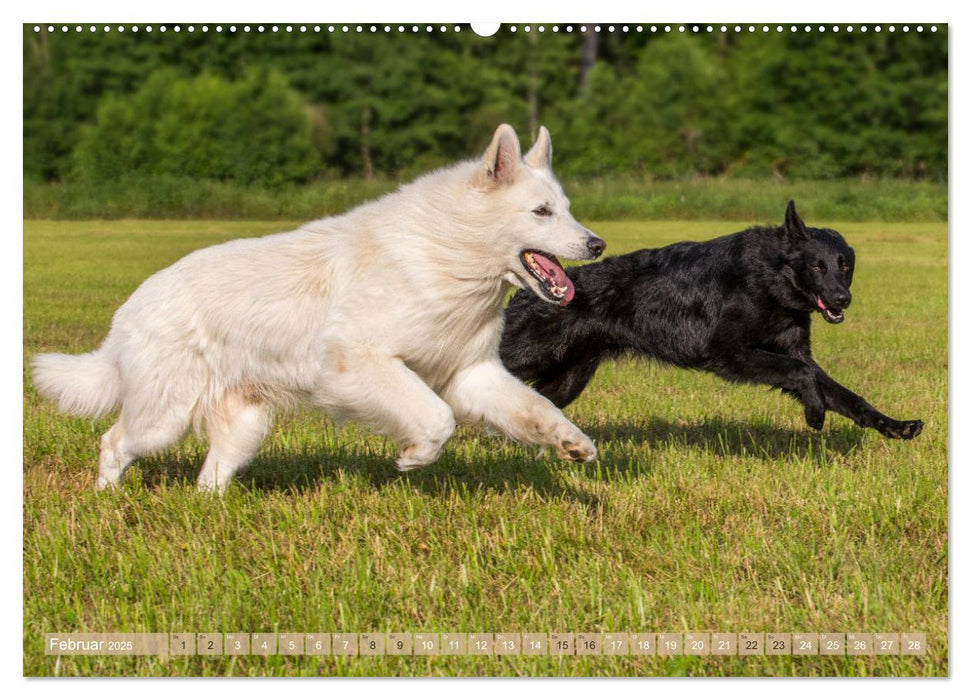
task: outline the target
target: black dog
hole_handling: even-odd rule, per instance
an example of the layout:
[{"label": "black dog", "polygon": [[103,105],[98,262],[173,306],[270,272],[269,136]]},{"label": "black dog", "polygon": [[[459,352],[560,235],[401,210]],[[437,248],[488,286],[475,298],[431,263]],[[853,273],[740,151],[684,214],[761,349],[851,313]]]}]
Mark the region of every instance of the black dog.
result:
[{"label": "black dog", "polygon": [[757,227],[705,242],[684,242],[657,249],[646,249],[568,270],[576,295],[568,306],[553,306],[520,291],[508,304],[500,357],[509,370],[562,408],[579,396],[603,360],[630,353],[687,368],[707,370],[727,380],[771,385],[797,398],[804,405],[806,422],[814,429],[821,429],[828,409],[892,438],[912,439],[923,430],[921,420],[900,421],[887,417],[827,375],[810,357],[810,313],[818,310],[828,323],[840,323],[851,300],[850,288],[854,267],[854,253],[837,231],[805,227],[790,200],[782,227]]}]

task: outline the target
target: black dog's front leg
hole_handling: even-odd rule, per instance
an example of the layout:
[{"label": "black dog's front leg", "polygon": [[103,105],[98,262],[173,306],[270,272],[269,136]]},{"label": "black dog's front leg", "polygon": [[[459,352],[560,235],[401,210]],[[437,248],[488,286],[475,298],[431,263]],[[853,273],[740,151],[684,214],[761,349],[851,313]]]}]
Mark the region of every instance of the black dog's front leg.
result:
[{"label": "black dog's front leg", "polygon": [[786,392],[798,399],[803,405],[807,424],[818,431],[823,428],[826,408],[823,395],[818,385],[815,366],[800,359],[760,349],[748,348],[732,352],[730,363],[719,362],[720,366],[711,369],[724,378],[731,380],[770,385]]},{"label": "black dog's front leg", "polygon": [[849,418],[862,427],[875,429],[886,437],[905,439],[911,439],[919,435],[923,427],[923,422],[919,420],[898,421],[882,414],[861,397],[844,387],[829,376],[817,365],[813,364],[816,371],[816,379],[823,396],[826,408]]},{"label": "black dog's front leg", "polygon": [[580,395],[595,373],[600,363],[600,357],[596,355],[591,355],[581,358],[576,358],[566,366],[560,365],[553,371],[549,371],[537,379],[532,387],[561,409],[571,403]]}]

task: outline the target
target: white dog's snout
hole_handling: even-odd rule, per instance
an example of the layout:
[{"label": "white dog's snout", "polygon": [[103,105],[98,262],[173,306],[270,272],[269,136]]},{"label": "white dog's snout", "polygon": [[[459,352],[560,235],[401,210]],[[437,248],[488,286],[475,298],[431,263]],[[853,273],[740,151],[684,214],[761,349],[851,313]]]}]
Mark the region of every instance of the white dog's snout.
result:
[{"label": "white dog's snout", "polygon": [[593,258],[597,258],[602,254],[606,247],[606,242],[594,234],[590,234],[590,237],[587,239],[586,246]]},{"label": "white dog's snout", "polygon": [[553,249],[549,251],[561,256],[573,260],[592,260],[598,258],[606,248],[606,242],[590,230],[578,223],[574,223],[569,230],[563,232],[559,250]]},{"label": "white dog's snout", "polygon": [[591,231],[581,226],[580,229],[582,233],[578,240],[571,246],[574,251],[571,258],[578,260],[592,260],[598,258],[606,248],[606,242]]}]

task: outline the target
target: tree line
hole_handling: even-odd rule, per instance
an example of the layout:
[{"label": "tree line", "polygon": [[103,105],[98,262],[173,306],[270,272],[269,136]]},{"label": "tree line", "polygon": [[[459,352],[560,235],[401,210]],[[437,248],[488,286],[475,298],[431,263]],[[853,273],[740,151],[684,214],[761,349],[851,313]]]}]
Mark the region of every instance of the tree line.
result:
[{"label": "tree line", "polygon": [[468,28],[398,33],[316,32],[118,32],[38,32],[24,26],[24,175],[35,181],[64,181],[166,174],[270,186],[333,177],[405,177],[480,151],[499,122],[510,122],[525,139],[543,123],[552,131],[558,172],[576,176],[628,174],[661,179],[703,176],[799,178],[894,177],[946,180],[948,116],[947,32],[804,32],[734,33],[565,30],[501,31],[490,39],[477,36]]}]

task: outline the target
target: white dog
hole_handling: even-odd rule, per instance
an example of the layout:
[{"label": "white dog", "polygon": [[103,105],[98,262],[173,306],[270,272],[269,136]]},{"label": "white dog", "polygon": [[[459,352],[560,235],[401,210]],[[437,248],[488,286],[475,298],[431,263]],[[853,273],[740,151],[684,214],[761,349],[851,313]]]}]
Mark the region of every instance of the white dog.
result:
[{"label": "white dog", "polygon": [[35,387],[67,412],[98,417],[120,407],[119,419],[102,438],[97,488],[115,486],[132,460],[165,449],[182,438],[191,424],[204,426],[211,446],[198,480],[200,488],[221,491],[258,450],[271,425],[273,408],[299,401],[369,425],[393,438],[399,447],[398,469],[406,470],[435,461],[458,422],[483,422],[522,442],[553,447],[561,458],[590,462],[596,455],[595,445],[550,402],[506,372],[498,357],[503,298],[510,284],[529,289],[551,303],[567,304],[574,288],[555,258],[593,259],[606,245],[569,215],[569,203],[551,170],[552,143],[545,127],[524,158],[514,129],[502,124],[481,159],[431,173],[383,197],[340,216],[313,221],[292,232],[233,241],[197,251],[147,279],[116,312],[108,336],[97,351],[84,355],[42,354],[32,361]]}]

